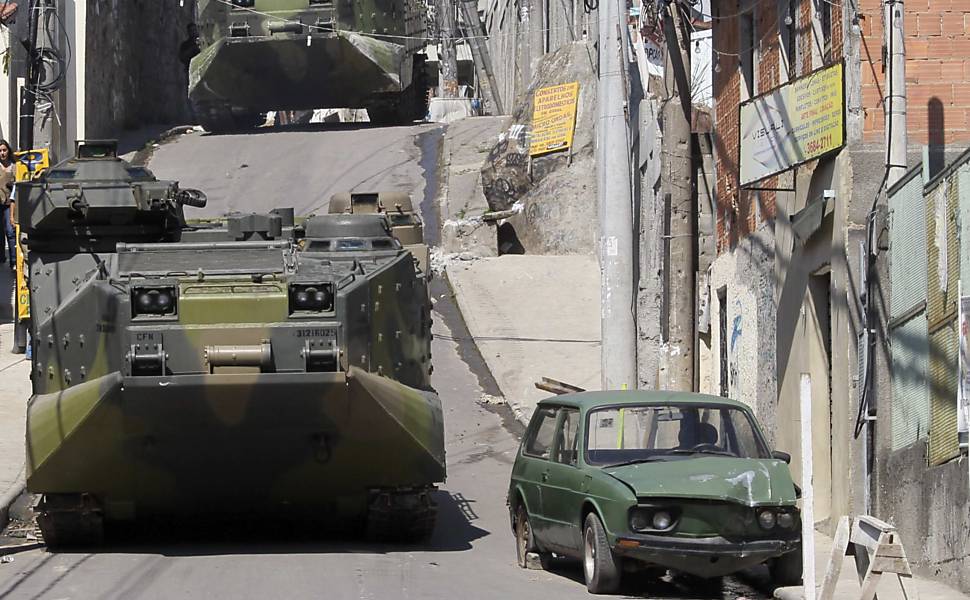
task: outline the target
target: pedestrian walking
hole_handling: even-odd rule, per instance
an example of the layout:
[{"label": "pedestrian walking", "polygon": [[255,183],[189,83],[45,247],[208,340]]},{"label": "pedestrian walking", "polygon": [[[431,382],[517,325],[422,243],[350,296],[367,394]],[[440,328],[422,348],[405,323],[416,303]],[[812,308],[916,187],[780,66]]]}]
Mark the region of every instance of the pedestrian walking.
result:
[{"label": "pedestrian walking", "polygon": [[8,259],[11,271],[16,271],[16,236],[14,223],[12,191],[15,180],[15,163],[13,151],[10,145],[6,140],[0,139],[0,202],[2,210],[3,233],[6,240],[6,257],[0,255],[0,263]]}]

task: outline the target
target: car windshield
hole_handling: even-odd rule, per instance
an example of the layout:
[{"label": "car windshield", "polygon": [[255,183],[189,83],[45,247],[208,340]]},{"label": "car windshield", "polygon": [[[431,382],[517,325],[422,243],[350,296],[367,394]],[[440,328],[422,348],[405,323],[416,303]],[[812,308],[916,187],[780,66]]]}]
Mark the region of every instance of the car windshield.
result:
[{"label": "car windshield", "polygon": [[703,405],[629,405],[600,408],[589,413],[587,429],[586,457],[589,464],[603,466],[662,460],[673,460],[703,455],[762,459],[771,457],[768,449],[746,411],[729,406]]}]

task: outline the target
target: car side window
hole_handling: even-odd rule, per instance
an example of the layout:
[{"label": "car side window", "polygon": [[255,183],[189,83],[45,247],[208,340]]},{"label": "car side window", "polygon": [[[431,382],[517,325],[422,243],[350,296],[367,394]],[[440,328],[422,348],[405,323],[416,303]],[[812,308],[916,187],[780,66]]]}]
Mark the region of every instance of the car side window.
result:
[{"label": "car side window", "polygon": [[530,435],[525,446],[524,453],[531,456],[539,458],[548,459],[552,448],[555,435],[556,425],[556,409],[547,407],[538,409],[533,417],[534,424],[531,430]]},{"label": "car side window", "polygon": [[553,459],[557,462],[572,465],[576,465],[577,449],[577,440],[579,420],[579,410],[570,408],[565,408],[560,411],[561,416],[559,430],[557,438],[557,451]]}]

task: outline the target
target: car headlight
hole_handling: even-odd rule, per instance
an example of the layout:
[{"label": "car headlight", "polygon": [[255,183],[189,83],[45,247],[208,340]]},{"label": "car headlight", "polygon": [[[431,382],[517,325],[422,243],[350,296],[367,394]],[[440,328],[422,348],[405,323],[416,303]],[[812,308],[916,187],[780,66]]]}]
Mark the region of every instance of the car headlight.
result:
[{"label": "car headlight", "polygon": [[790,512],[782,512],[778,514],[776,521],[778,526],[784,529],[790,529],[794,527],[796,519],[794,513]]},{"label": "car headlight", "polygon": [[322,312],[331,310],[333,307],[333,295],[329,284],[295,284],[290,286],[289,300],[290,312]]},{"label": "car headlight", "polygon": [[630,525],[632,530],[637,531],[641,531],[650,527],[651,520],[650,520],[648,511],[641,509],[632,509],[630,516]]},{"label": "car headlight", "polygon": [[669,512],[660,510],[653,514],[652,523],[654,529],[661,530],[666,530],[672,525],[673,519]]},{"label": "car headlight", "polygon": [[161,316],[175,314],[177,299],[175,287],[164,286],[166,287],[148,287],[132,288],[132,316],[146,315]]},{"label": "car headlight", "polygon": [[765,509],[758,512],[758,520],[759,524],[763,529],[770,530],[776,525],[776,516],[773,510]]}]

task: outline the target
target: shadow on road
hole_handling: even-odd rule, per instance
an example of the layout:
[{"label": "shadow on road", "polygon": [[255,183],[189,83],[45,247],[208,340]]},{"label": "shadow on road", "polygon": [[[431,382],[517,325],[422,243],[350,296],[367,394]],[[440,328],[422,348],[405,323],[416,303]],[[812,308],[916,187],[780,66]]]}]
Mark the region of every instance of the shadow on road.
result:
[{"label": "shadow on road", "polygon": [[[772,598],[773,588],[766,567],[760,566],[723,579],[708,580],[677,574],[651,572],[647,571],[624,574],[619,596],[626,598],[649,598],[655,600],[691,600],[734,599],[755,600]],[[585,586],[584,572],[581,561],[556,557],[549,568],[549,572]]]},{"label": "shadow on road", "polygon": [[491,533],[474,525],[478,517],[474,510],[474,500],[467,499],[460,493],[454,494],[441,490],[434,495],[439,509],[437,525],[431,539],[418,543],[393,543],[371,542],[363,539],[358,524],[351,522],[325,524],[271,515],[246,518],[190,519],[150,519],[131,525],[114,526],[108,530],[107,540],[103,546],[73,548],[60,553],[156,554],[176,557],[268,554],[387,554],[401,552],[450,552],[470,550],[474,541]]}]

